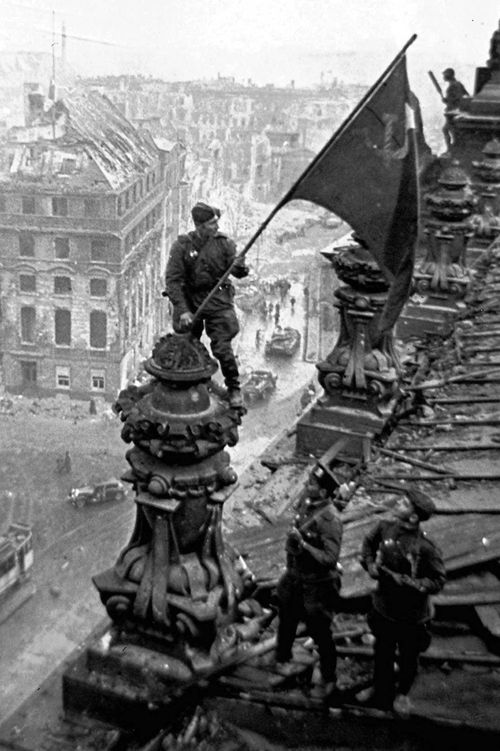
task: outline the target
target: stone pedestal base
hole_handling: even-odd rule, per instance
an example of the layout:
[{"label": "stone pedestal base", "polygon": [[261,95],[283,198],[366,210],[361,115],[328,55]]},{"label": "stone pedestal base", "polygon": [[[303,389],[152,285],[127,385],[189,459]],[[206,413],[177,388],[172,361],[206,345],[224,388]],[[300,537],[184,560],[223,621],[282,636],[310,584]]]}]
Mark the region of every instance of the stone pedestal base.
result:
[{"label": "stone pedestal base", "polygon": [[405,307],[402,314],[397,323],[396,334],[397,338],[404,340],[414,337],[421,337],[427,334],[439,334],[446,337],[451,331],[455,320],[466,308],[465,303],[458,301],[453,301],[429,296],[421,303],[409,302]]},{"label": "stone pedestal base", "polygon": [[337,441],[343,438],[347,438],[346,444],[337,457],[349,461],[369,460],[370,456],[371,442],[376,435],[380,434],[394,410],[395,400],[383,404],[373,405],[361,399],[325,396],[317,401],[301,418],[297,424],[296,451],[302,454],[310,454],[319,457],[323,454]]},{"label": "stone pedestal base", "polygon": [[[151,648],[119,642],[113,647],[113,627],[108,627],[105,631],[88,642],[83,652],[68,666],[63,675],[63,711],[83,714],[125,729],[142,727],[161,726],[170,715],[175,689],[179,687],[179,682],[173,679],[169,656]],[[191,672],[186,668],[186,678]]]}]

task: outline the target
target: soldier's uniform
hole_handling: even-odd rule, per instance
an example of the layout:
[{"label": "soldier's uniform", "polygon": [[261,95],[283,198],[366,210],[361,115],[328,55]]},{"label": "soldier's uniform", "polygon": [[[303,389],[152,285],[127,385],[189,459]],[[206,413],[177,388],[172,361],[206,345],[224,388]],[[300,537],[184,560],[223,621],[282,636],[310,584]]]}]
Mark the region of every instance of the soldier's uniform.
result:
[{"label": "soldier's uniform", "polygon": [[[428,624],[432,615],[429,595],[439,592],[444,585],[446,574],[440,551],[425,535],[418,526],[411,530],[399,520],[383,520],[364,539],[360,564],[367,570],[372,572],[375,567],[379,575],[377,589],[373,596],[373,607],[368,619],[371,630],[375,637],[374,684],[373,702],[384,709],[392,707],[395,695],[407,695],[416,677],[419,653],[427,649],[430,643]],[[396,688],[394,664],[398,652],[399,674]],[[426,512],[420,511],[422,519],[427,518]]]},{"label": "soldier's uniform", "polygon": [[455,78],[454,69],[448,68],[443,71],[443,76],[448,84],[443,100],[445,104],[445,123],[443,132],[448,150],[452,144],[453,134],[453,125],[455,118],[459,111],[462,100],[468,93],[463,84]]},{"label": "soldier's uniform", "polygon": [[[171,249],[165,277],[166,292],[173,305],[173,325],[175,331],[180,331],[179,319],[182,314],[188,312],[194,313],[234,261],[236,256],[236,245],[227,236],[219,232],[214,236],[202,240],[195,230],[177,238]],[[191,333],[199,339],[202,335],[204,327],[211,344],[212,353],[219,363],[228,390],[236,390],[240,388],[238,366],[230,343],[240,330],[233,302],[235,290],[232,282],[227,279],[219,287],[192,327]],[[237,278],[243,278],[250,272],[242,259],[236,262],[230,273]]]},{"label": "soldier's uniform", "polygon": [[330,500],[324,497],[313,499],[305,496],[299,502],[294,524],[296,529],[303,529],[302,536],[305,545],[298,545],[293,535],[289,535],[286,545],[287,557],[286,570],[278,583],[277,592],[279,604],[279,621],[276,660],[280,663],[285,663],[291,659],[293,644],[299,622],[304,620],[308,632],[318,646],[321,673],[324,683],[335,683],[337,654],[331,631],[333,615],[337,608],[340,577],[337,566],[342,538],[342,525]]}]

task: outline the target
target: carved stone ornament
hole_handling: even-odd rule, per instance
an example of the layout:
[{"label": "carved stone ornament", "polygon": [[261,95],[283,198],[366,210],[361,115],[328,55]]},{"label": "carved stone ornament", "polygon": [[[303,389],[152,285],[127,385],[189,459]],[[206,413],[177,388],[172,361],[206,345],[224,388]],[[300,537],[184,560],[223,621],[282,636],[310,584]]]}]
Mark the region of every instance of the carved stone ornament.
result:
[{"label": "carved stone ornament", "polygon": [[[126,645],[128,658],[138,665],[139,657],[131,659],[138,640],[148,644],[148,660],[163,664],[154,669],[164,672],[167,657],[151,650],[151,639],[168,646],[168,659],[172,681],[189,679],[199,668],[216,662],[221,653],[236,647],[249,627],[241,621],[240,605],[244,599],[245,612],[257,630],[262,618],[262,608],[248,596],[253,576],[237,552],[224,542],[221,528],[223,504],[237,478],[224,447],[237,443],[242,410],[232,408],[219,396],[210,379],[217,366],[200,342],[188,334],[170,334],[159,341],[144,368],[153,376],[150,382],[140,387],[130,386],[119,394],[115,409],[123,422],[122,438],[133,445],[126,455],[130,468],[123,479],[133,484],[137,509],[135,527],[129,542],[121,552],[114,567],[94,577],[94,581],[109,615],[119,630],[119,644]],[[119,646],[107,644],[94,647],[92,653],[101,670],[109,671],[114,648],[118,656]]]},{"label": "carved stone ornament", "polygon": [[371,398],[376,401],[389,399],[397,392],[398,378],[397,357],[393,348],[392,332],[378,340],[377,325],[386,300],[387,281],[370,253],[354,236],[349,243],[335,249],[328,257],[340,279],[347,282],[349,286],[344,286],[335,291],[336,305],[340,312],[340,333],[334,348],[325,361],[318,363],[319,381],[328,395],[339,394],[364,398]]},{"label": "carved stone ornament", "polygon": [[418,264],[414,274],[414,289],[419,294],[444,293],[458,299],[464,297],[470,285],[472,277],[466,266],[466,250],[468,241],[474,234],[474,221],[472,215],[478,204],[478,200],[471,191],[469,178],[455,159],[451,165],[445,169],[438,180],[440,187],[433,193],[427,195],[425,200],[433,215],[426,222],[424,231],[427,238],[425,258]]}]

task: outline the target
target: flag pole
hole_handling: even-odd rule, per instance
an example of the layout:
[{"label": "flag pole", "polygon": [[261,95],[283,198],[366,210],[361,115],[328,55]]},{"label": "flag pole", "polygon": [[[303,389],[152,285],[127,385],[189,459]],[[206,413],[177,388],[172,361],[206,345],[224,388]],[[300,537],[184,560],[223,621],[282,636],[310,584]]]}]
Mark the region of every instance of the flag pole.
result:
[{"label": "flag pole", "polygon": [[249,250],[281,208],[291,199],[295,190],[310,172],[337,138],[342,134],[366,103],[389,75],[416,39],[418,34],[413,34],[377,80],[370,88],[343,122],[331,138],[326,143],[283,197],[268,215],[242,249],[211,291],[198,307],[194,314],[194,321],[198,318],[209,302],[213,297],[221,284],[225,282],[237,262],[245,257]]}]

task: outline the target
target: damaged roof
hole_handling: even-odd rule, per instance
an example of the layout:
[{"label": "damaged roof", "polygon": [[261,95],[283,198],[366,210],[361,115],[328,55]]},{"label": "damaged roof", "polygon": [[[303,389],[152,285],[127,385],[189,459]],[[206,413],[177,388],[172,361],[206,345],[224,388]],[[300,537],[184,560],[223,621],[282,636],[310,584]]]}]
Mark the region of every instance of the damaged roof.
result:
[{"label": "damaged roof", "polygon": [[17,142],[10,142],[2,155],[1,164],[4,179],[18,178],[39,183],[58,181],[61,187],[73,188],[82,181],[88,185],[90,169],[93,173],[90,177],[94,188],[99,181],[106,184],[113,190],[119,190],[145,173],[155,168],[160,156],[160,149],[147,131],[136,129],[113,104],[108,98],[96,92],[74,91],[67,95],[62,102],[56,102],[57,112],[55,126],[60,135],[54,139],[50,137],[50,123],[45,121],[37,127],[25,128],[25,138],[16,133]]},{"label": "damaged roof", "polygon": [[138,174],[153,168],[158,160],[158,150],[151,137],[143,131],[137,130],[113,104],[108,98],[96,92],[81,93],[75,92],[65,97],[64,101],[67,112],[67,126],[64,140],[68,142],[73,139],[83,147],[87,153],[100,169],[112,188],[117,189]]}]

